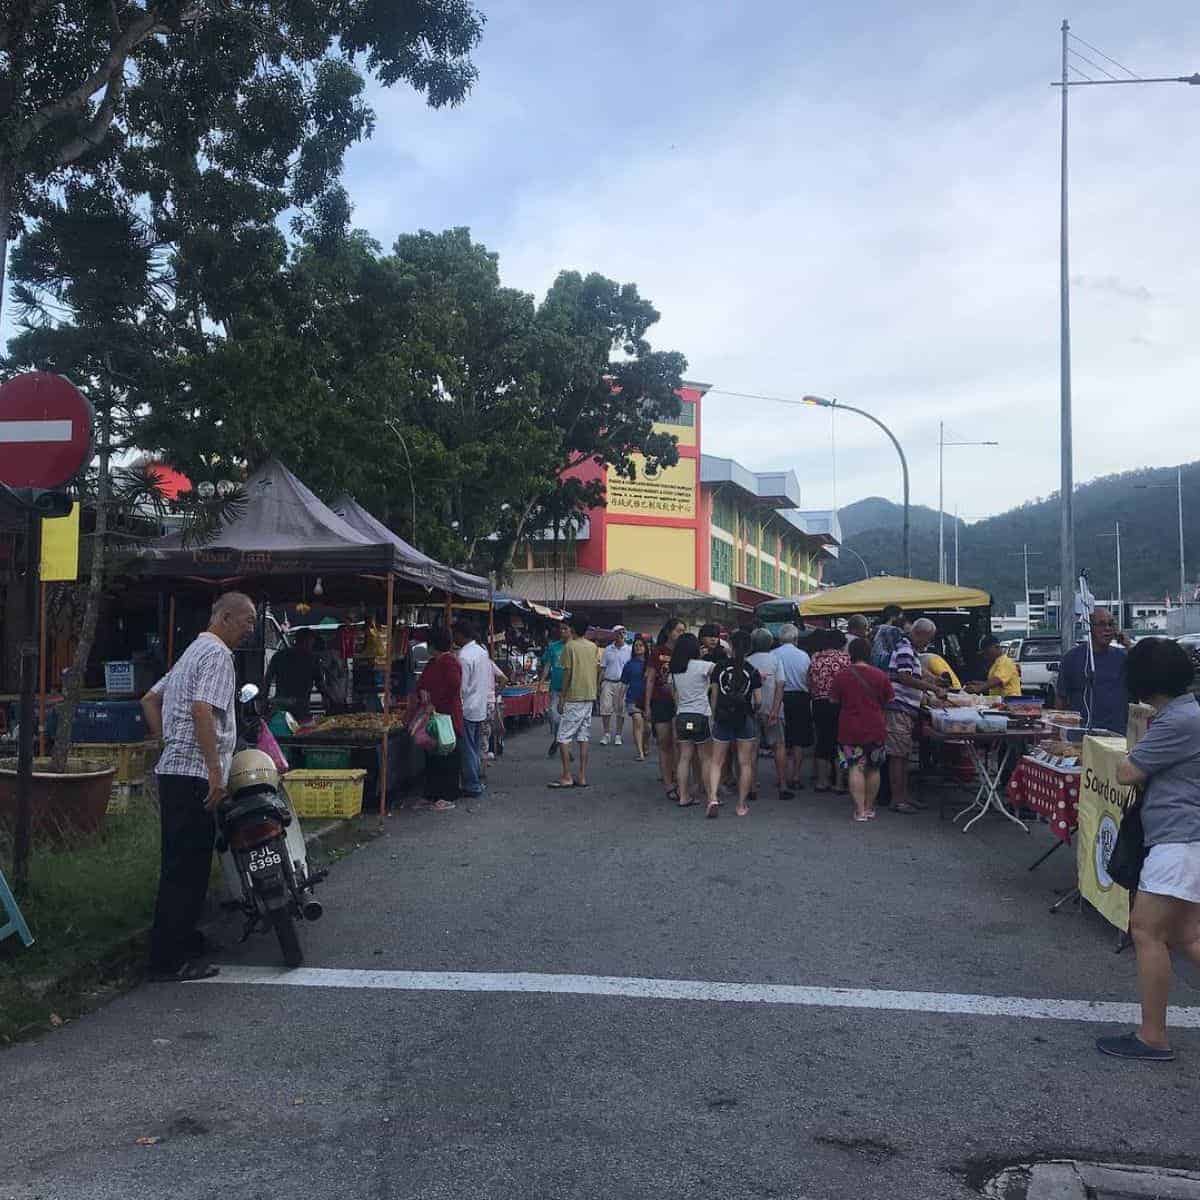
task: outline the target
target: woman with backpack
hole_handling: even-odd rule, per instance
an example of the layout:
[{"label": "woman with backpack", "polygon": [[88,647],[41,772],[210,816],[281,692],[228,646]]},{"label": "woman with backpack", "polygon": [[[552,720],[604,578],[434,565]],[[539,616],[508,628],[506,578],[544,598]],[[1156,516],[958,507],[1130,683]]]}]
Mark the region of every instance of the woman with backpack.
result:
[{"label": "woman with backpack", "polygon": [[647,661],[644,691],[644,715],[648,726],[652,729],[658,749],[660,777],[666,789],[667,799],[676,803],[680,798],[676,788],[677,756],[674,736],[675,702],[671,682],[671,664],[675,644],[686,628],[682,620],[672,617],[665,622],[657,637],[656,645]]},{"label": "woman with backpack", "polygon": [[[670,662],[670,676],[675,705],[675,740],[678,747],[678,763],[676,773],[677,805],[687,807],[699,802],[689,798],[689,781],[693,757],[699,760],[701,781],[707,781],[711,755],[711,723],[712,713],[709,695],[710,677],[715,664],[700,657],[700,644],[696,635],[685,633],[676,639]],[[715,801],[710,801],[706,816],[716,816]]]},{"label": "woman with backpack", "polygon": [[730,744],[736,742],[737,766],[737,816],[749,814],[748,799],[751,789],[758,734],[757,711],[761,703],[762,679],[757,669],[746,661],[752,647],[751,635],[740,628],[731,637],[732,656],[715,667],[711,684],[711,704],[714,712],[713,739],[708,778],[708,803],[705,816],[716,817],[719,808],[718,791]]}]

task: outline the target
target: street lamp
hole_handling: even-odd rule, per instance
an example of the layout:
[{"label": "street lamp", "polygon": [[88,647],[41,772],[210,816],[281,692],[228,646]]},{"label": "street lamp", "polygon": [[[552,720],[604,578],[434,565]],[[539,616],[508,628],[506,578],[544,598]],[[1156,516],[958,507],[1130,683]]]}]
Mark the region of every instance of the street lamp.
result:
[{"label": "street lamp", "polygon": [[850,553],[856,558],[862,569],[864,579],[870,578],[870,571],[865,561],[859,553],[847,545],[844,544],[839,548]]},{"label": "street lamp", "polygon": [[1176,485],[1163,484],[1134,484],[1136,490],[1165,490],[1173,488],[1177,491],[1178,501],[1179,580],[1180,586],[1180,606],[1186,605],[1185,593],[1186,583],[1183,514],[1182,469],[1181,464],[1177,469],[1177,480]]},{"label": "street lamp", "polygon": [[895,448],[901,463],[903,483],[903,557],[905,577],[911,578],[910,533],[910,495],[908,466],[903,450],[894,434],[883,422],[867,411],[844,404],[835,399],[806,395],[801,400],[805,404],[851,412],[862,416],[877,425],[887,436]]},{"label": "street lamp", "polygon": [[1060,530],[1061,576],[1060,633],[1064,655],[1071,649],[1074,639],[1075,553],[1073,513],[1073,469],[1071,395],[1069,244],[1068,197],[1068,94],[1072,87],[1141,83],[1178,83],[1200,86],[1200,72],[1189,76],[1119,79],[1069,80],[1069,21],[1062,22],[1062,78],[1050,86],[1061,87],[1060,267],[1060,361],[1061,481]]}]

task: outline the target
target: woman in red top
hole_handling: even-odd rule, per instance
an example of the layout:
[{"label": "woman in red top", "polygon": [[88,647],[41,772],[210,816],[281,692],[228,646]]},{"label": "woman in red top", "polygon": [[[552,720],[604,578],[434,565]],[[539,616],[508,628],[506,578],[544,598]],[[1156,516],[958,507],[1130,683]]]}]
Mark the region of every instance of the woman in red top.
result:
[{"label": "woman in red top", "polygon": [[848,649],[850,664],[834,678],[830,691],[830,699],[839,705],[838,724],[839,760],[849,774],[849,784],[855,810],[853,820],[864,823],[876,817],[875,805],[880,781],[880,768],[885,760],[886,725],[884,707],[894,699],[891,682],[884,672],[869,665],[870,647],[864,639],[854,639]]},{"label": "woman in red top", "polygon": [[840,631],[833,629],[819,629],[809,636],[806,647],[811,657],[808,679],[808,686],[812,701],[812,714],[815,733],[815,749],[814,756],[815,778],[814,791],[820,792],[834,789],[845,794],[844,775],[840,770],[837,748],[839,710],[831,695],[833,681],[851,662],[844,648],[846,639]]},{"label": "woman in red top", "polygon": [[646,671],[649,677],[644,690],[644,709],[647,722],[652,725],[658,749],[661,780],[666,784],[668,799],[676,803],[680,797],[674,783],[677,772],[677,757],[674,736],[675,701],[671,683],[670,664],[675,643],[686,628],[682,620],[671,618],[664,625],[657,638],[657,643],[647,661]]},{"label": "woman in red top", "polygon": [[462,675],[459,660],[452,650],[452,641],[449,629],[439,628],[428,638],[432,655],[421,674],[419,684],[421,701],[432,705],[434,711],[451,717],[456,737],[455,750],[448,754],[426,753],[424,781],[424,803],[417,807],[430,807],[440,812],[453,810],[459,791],[462,739],[465,735],[461,697]]}]

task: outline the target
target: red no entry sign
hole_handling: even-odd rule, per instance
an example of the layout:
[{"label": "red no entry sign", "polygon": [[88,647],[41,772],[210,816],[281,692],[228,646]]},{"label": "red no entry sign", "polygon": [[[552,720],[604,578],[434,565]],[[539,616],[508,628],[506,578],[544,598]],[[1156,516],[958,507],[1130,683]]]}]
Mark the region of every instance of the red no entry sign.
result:
[{"label": "red no entry sign", "polygon": [[78,389],[63,377],[45,372],[31,372],[17,376],[0,386],[0,482],[14,488],[57,488],[72,479],[88,461],[91,451],[93,414],[90,404]]}]

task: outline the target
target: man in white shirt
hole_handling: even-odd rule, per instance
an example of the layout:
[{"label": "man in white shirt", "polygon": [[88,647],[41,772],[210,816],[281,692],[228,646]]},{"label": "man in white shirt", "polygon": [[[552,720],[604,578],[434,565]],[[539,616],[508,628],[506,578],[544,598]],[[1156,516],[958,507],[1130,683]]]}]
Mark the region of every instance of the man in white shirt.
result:
[{"label": "man in white shirt", "polygon": [[800,777],[804,749],[813,744],[813,729],[810,697],[808,687],[809,655],[795,645],[799,635],[798,627],[791,623],[783,625],[779,632],[780,645],[772,652],[777,664],[779,681],[783,689],[784,734],[789,771],[787,785],[799,789],[803,786]]},{"label": "man in white shirt", "polygon": [[[771,749],[776,764],[778,785],[781,799],[786,800],[793,798],[793,793],[787,789],[788,767],[788,755],[781,719],[784,690],[778,686],[778,663],[771,650],[774,640],[769,630],[761,627],[752,633],[753,653],[746,658],[747,663],[758,670],[762,681],[761,692],[761,706],[758,713],[760,743]],[[753,791],[756,798],[758,763],[755,755],[755,781]]]},{"label": "man in white shirt", "polygon": [[470,622],[460,619],[452,627],[453,638],[456,646],[462,674],[461,693],[465,734],[462,761],[462,791],[467,796],[478,797],[485,793],[481,772],[482,755],[486,747],[486,731],[489,699],[494,690],[494,676],[488,651],[476,640],[475,629]]},{"label": "man in white shirt", "polygon": [[599,696],[599,708],[604,732],[601,744],[608,745],[610,741],[610,720],[614,723],[615,745],[622,745],[622,732],[624,716],[625,687],[622,681],[623,668],[631,660],[632,646],[625,643],[625,627],[616,624],[613,628],[613,640],[603,651],[601,658],[601,676]]}]

